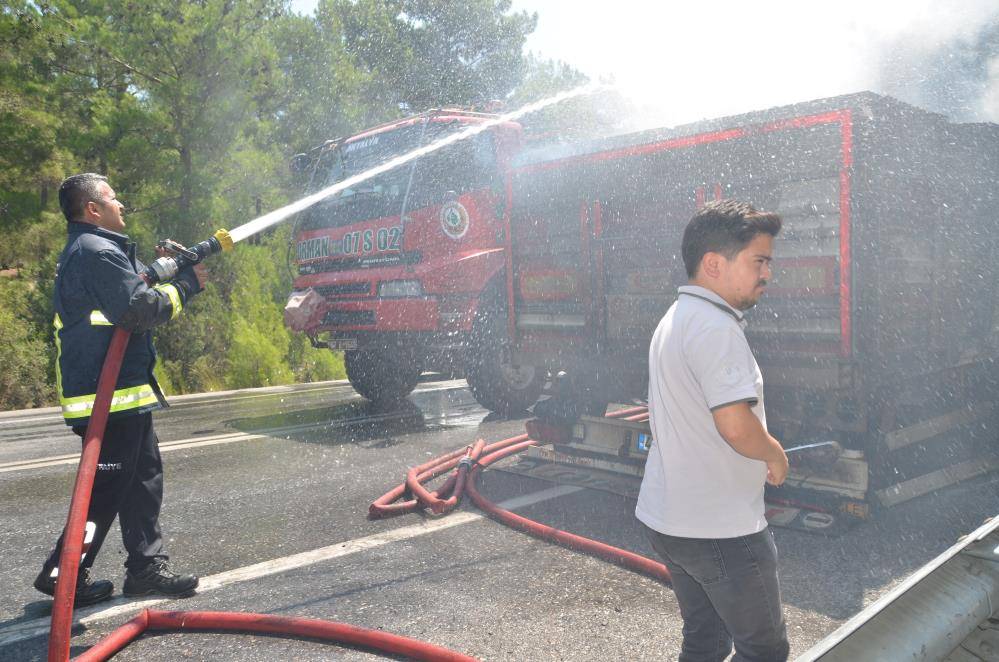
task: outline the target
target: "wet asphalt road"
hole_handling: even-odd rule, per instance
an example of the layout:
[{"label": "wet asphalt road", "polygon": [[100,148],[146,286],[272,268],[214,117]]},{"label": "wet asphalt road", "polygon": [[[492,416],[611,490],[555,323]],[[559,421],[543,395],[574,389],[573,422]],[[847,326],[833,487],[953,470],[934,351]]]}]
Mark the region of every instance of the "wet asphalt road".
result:
[{"label": "wet asphalt road", "polygon": [[[491,442],[522,432],[524,419],[500,419],[479,408],[461,382],[427,382],[399,409],[378,412],[342,383],[174,399],[174,408],[155,414],[166,470],[166,496],[161,520],[174,567],[201,574],[204,588],[196,597],[153,604],[120,598],[78,611],[72,654],[77,655],[146,606],[162,609],[246,611],[334,620],[418,638],[485,660],[675,660],[681,637],[681,620],[669,587],[612,565],[529,538],[482,517],[469,503],[450,519],[409,516],[381,521],[366,520],[367,504],[402,480],[407,468],[482,437]],[[890,509],[835,540],[797,531],[776,529],[785,607],[793,656],[802,652],[989,517],[999,513],[999,478],[993,475]],[[79,440],[65,429],[55,411],[42,411],[0,414],[0,660],[45,660],[50,600],[32,590],[31,581],[65,520],[75,469]],[[554,497],[549,483],[491,469],[479,480],[482,493],[497,502],[527,495],[535,502],[516,511],[542,522],[650,555],[628,499],[586,489]],[[311,641],[214,633],[149,633],[117,655],[115,660],[374,660],[375,654]],[[109,535],[94,572],[121,585],[123,553],[117,529]],[[232,572],[256,564],[241,577]]]}]

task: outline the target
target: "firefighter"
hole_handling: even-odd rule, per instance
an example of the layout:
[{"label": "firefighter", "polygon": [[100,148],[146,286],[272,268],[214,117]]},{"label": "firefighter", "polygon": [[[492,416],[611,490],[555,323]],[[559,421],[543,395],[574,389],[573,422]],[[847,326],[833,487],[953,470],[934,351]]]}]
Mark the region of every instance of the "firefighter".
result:
[{"label": "firefighter", "polygon": [[648,456],[636,510],[652,544],[667,566],[684,623],[680,662],[721,662],[735,645],[734,661],[786,661],[789,649],[780,598],[776,549],[764,510],[764,483],[782,484],[788,471],[788,460],[779,441],[766,431],[762,375],[744,334],[744,313],[758,302],[769,279],[774,239],[781,227],[780,217],[734,201],[715,201],[698,211],[684,230],[681,252],[689,279],[653,334],[649,355],[649,414],[654,440]]},{"label": "firefighter", "polygon": [[[145,267],[135,258],[135,245],[124,233],[123,206],[104,176],[87,172],[66,178],[59,190],[59,203],[68,223],[68,238],[56,268],[54,295],[57,384],[64,420],[82,439],[94,405],[97,382],[115,325],[131,331],[115,390],[97,468],[86,524],[85,553],[79,567],[75,603],[82,606],[108,599],[114,590],[111,581],[93,579],[90,570],[113,520],[117,515],[127,556],[123,591],[126,596],[153,594],[176,596],[192,594],[199,583],[196,576],[171,572],[158,521],[163,493],[163,472],[151,412],[167,405],[153,375],[155,356],[150,329],[176,317],[188,301],[203,288],[203,274],[190,267],[181,271],[172,282],[149,287],[139,275]],[[33,584],[37,591],[54,596],[63,539],[62,535]]]}]

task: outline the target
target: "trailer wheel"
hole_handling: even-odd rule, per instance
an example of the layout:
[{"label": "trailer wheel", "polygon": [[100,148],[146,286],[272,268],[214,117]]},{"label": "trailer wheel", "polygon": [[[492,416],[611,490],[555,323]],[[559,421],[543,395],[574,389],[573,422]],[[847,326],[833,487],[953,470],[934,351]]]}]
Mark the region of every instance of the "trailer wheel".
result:
[{"label": "trailer wheel", "polygon": [[381,351],[347,351],[344,355],[345,368],[349,382],[358,393],[375,404],[390,404],[405,398],[415,387],[422,372],[418,362],[409,357],[386,350]]},{"label": "trailer wheel", "polygon": [[501,307],[494,304],[480,309],[473,323],[466,363],[466,380],[474,397],[480,405],[489,410],[502,413],[520,412],[535,404],[540,396],[546,380],[546,372],[533,366],[515,366],[510,363],[505,352],[506,333],[504,312]]}]

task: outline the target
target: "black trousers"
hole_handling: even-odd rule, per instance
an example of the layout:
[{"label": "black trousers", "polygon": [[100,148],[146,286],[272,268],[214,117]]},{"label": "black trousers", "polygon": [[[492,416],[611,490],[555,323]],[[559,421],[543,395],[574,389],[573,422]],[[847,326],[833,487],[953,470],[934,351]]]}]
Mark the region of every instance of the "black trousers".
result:
[{"label": "black trousers", "polygon": [[[157,558],[166,559],[158,520],[163,496],[163,470],[151,413],[146,412],[108,422],[104,437],[87,517],[88,534],[92,529],[93,537],[81,563],[80,568],[91,567],[116,516],[119,518],[124,547],[128,554],[124,567],[133,571],[141,569]],[[64,531],[45,564],[44,569],[49,572],[58,565],[63,543]],[[82,438],[86,427],[73,427],[74,432]]]},{"label": "black trousers", "polygon": [[730,662],[782,662],[788,659],[789,649],[781,603],[777,564],[777,550],[769,527],[755,534],[741,537],[721,539],[700,539],[673,537],[645,527],[652,546],[661,557],[671,574],[673,588],[683,619],[683,640],[679,662],[720,662],[728,657],[734,643],[736,653]]}]

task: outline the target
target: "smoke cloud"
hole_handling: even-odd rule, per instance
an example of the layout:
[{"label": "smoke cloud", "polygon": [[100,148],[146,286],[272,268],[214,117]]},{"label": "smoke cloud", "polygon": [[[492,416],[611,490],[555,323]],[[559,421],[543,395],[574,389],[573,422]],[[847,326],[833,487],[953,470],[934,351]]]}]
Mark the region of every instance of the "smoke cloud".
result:
[{"label": "smoke cloud", "polygon": [[834,3],[803,3],[798,0],[771,0],[761,3],[738,3],[710,0],[676,3],[651,3],[640,0],[624,0],[592,7],[569,0],[514,0],[514,8],[538,12],[538,27],[526,47],[540,56],[566,61],[594,79],[609,74],[638,110],[640,127],[667,126],[865,90],[887,94],[961,121],[999,120],[999,46],[999,4],[994,0],[954,0],[944,3],[933,0],[840,0]]},{"label": "smoke cloud", "polygon": [[999,11],[977,15],[968,13],[958,25],[923,26],[889,40],[884,47],[885,56],[875,85],[881,91],[927,109],[942,113],[957,121],[999,121]]}]

